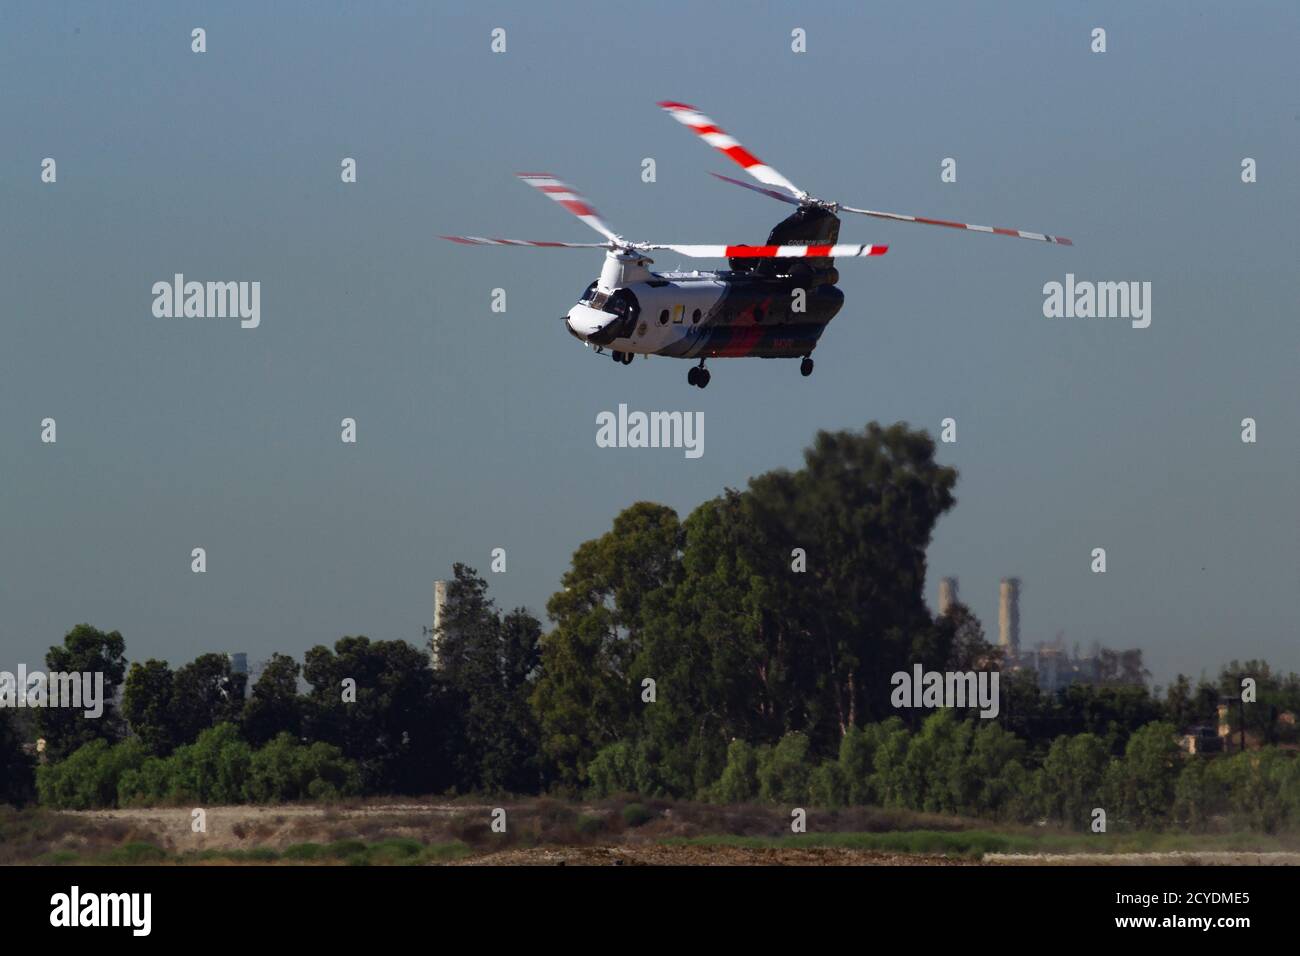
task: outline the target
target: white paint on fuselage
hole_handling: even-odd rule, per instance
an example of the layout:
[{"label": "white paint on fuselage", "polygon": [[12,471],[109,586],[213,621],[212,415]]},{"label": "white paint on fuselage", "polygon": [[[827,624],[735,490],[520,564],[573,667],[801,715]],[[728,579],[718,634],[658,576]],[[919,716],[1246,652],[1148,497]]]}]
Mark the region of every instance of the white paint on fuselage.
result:
[{"label": "white paint on fuselage", "polygon": [[726,283],[716,278],[666,278],[666,284],[637,283],[628,287],[636,297],[641,307],[639,322],[632,337],[616,339],[613,348],[634,353],[657,354],[671,345],[699,337],[706,326],[706,320],[724,297],[727,289]]},{"label": "white paint on fuselage", "polygon": [[[713,273],[665,273],[649,281],[630,283],[622,287],[632,292],[640,306],[639,319],[631,337],[620,337],[605,345],[607,349],[638,354],[658,354],[674,345],[700,337],[707,324],[707,320],[726,294],[728,284]],[[586,337],[613,320],[615,316],[580,303],[569,310],[568,319],[570,328]],[[681,355],[681,348],[673,348],[673,354]],[[615,291],[597,287],[602,292]],[[688,343],[688,354],[693,351]]]}]

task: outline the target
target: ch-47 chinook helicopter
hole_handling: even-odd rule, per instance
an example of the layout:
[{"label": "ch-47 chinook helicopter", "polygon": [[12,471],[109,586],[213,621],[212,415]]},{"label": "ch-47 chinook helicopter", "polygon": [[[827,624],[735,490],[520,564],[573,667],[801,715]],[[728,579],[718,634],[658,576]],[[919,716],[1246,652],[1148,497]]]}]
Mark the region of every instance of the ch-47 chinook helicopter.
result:
[{"label": "ch-47 chinook helicopter", "polygon": [[[519,177],[552,198],[605,238],[601,243],[548,242],[459,236],[441,237],[462,244],[606,249],[602,272],[564,318],[570,333],[599,352],[610,349],[614,361],[629,365],[637,353],[699,360],[688,372],[688,383],[704,389],[711,379],[705,360],[720,357],[801,358],[800,373],[807,377],[813,370],[812,350],[844,301],[833,259],[884,255],[887,245],[838,244],[841,211],[897,221],[930,224],[1071,246],[1070,239],[1022,230],[989,227],[857,208],[815,198],[762,162],[696,108],[676,102],[660,102],[659,106],[745,170],[758,185],[713,173],[718,178],[798,207],[772,230],[765,245],[695,245],[631,242],[617,235],[574,189],[549,173],[520,173]],[[647,252],[665,250],[688,257],[729,259],[729,271],[652,272]]]}]

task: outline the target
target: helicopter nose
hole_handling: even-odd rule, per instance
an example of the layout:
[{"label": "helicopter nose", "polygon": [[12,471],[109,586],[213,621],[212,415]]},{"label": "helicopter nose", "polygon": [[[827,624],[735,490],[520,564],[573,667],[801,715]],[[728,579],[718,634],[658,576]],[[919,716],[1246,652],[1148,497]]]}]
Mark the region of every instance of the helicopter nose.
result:
[{"label": "helicopter nose", "polygon": [[598,332],[610,321],[616,316],[589,307],[584,305],[578,304],[571,309],[566,318],[566,324],[573,333],[579,337],[585,339]]}]

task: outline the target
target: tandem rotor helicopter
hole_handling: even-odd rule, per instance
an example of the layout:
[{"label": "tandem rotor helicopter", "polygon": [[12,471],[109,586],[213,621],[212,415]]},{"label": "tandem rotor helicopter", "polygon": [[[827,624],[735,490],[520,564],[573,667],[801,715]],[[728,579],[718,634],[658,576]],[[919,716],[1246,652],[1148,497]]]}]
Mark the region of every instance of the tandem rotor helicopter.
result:
[{"label": "tandem rotor helicopter", "polygon": [[[801,358],[800,373],[806,377],[813,371],[812,353],[827,326],[844,305],[834,258],[884,255],[885,245],[838,244],[839,213],[845,212],[902,222],[929,224],[1072,246],[1070,239],[1022,230],[990,227],[857,208],[815,198],[756,157],[699,110],[681,103],[666,101],[657,105],[744,169],[758,185],[713,173],[717,178],[798,207],[772,229],[765,245],[697,245],[632,242],[619,237],[577,191],[549,173],[521,173],[517,176],[563,206],[606,239],[598,243],[547,242],[460,236],[440,237],[461,244],[569,248],[602,248],[606,250],[602,272],[563,318],[571,334],[600,353],[609,348],[614,361],[629,365],[637,354],[699,360],[688,371],[688,383],[702,389],[709,384],[708,357]],[[730,270],[654,273],[647,267],[654,262],[645,253],[664,249],[689,258],[728,258]]]}]

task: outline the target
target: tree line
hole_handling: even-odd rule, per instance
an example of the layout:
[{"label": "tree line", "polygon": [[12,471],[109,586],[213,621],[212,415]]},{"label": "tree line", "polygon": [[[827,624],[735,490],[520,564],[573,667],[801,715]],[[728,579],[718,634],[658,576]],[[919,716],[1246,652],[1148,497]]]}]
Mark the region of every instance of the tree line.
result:
[{"label": "tree line", "polygon": [[[35,798],[54,806],[92,806],[200,799],[210,801],[322,799],[361,794],[619,792],[728,801],[767,799],[827,805],[866,803],[1021,820],[1046,817],[1080,825],[1080,807],[1110,806],[1112,817],[1142,826],[1207,821],[1235,807],[1258,807],[1246,822],[1266,828],[1299,823],[1297,762],[1279,746],[1295,741],[1284,715],[1300,710],[1300,677],[1273,675],[1263,662],[1230,663],[1215,682],[1179,677],[1162,697],[1118,677],[1141,661],[1115,668],[1116,680],[1043,694],[1029,672],[1003,672],[1001,709],[996,720],[978,720],[971,711],[896,712],[890,704],[890,677],[895,671],[997,669],[999,658],[974,615],[961,605],[936,618],[925,604],[926,551],[937,520],[953,506],[957,472],[934,461],[934,441],[924,432],[872,424],[860,432],[820,432],[799,469],[770,471],[697,507],[684,520],[666,506],[640,501],[616,516],[608,533],[580,545],[547,607],[551,630],[523,608],[499,611],[473,568],[455,564],[441,626],[438,669],[429,667],[429,648],[353,635],[309,650],[300,661],[275,653],[251,689],[222,654],[206,654],[175,669],[162,660],[126,663],[123,636],[79,625],[46,658],[50,670],[103,672],[106,688],[122,687],[121,704],[94,721],[68,710],[0,711],[0,795],[14,803]],[[1242,673],[1258,681],[1258,700],[1228,714],[1270,747],[1229,758],[1187,759],[1176,749],[1175,730],[1216,721],[1220,698],[1239,693]],[[17,744],[39,735],[46,740],[45,762],[36,768]]]}]

